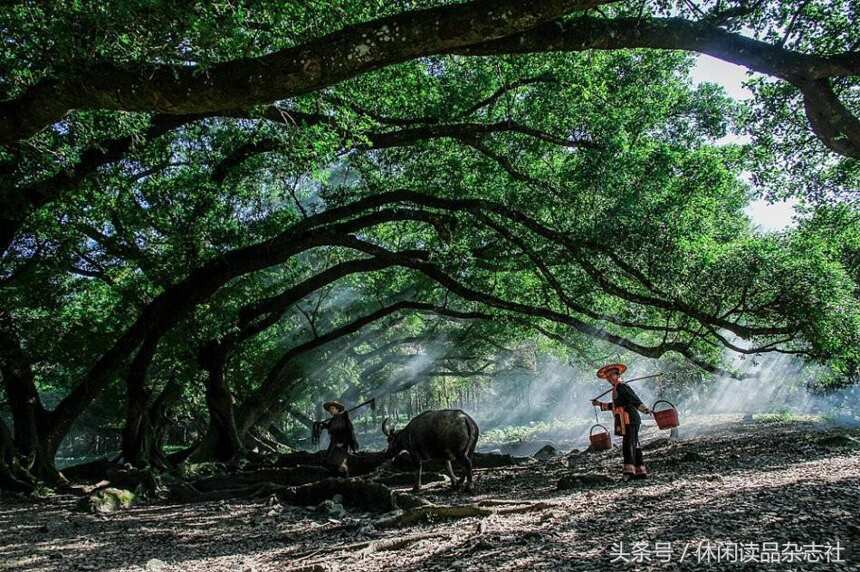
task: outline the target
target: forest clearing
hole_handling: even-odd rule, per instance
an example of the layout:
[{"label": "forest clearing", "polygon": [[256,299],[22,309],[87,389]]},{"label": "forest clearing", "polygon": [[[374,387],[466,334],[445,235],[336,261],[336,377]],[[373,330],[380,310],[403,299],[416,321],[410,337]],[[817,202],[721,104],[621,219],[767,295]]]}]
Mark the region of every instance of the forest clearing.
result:
[{"label": "forest clearing", "polygon": [[194,0],[14,0],[0,8],[0,570],[229,570],[548,569],[614,570],[697,569],[858,570],[860,347],[860,0]]}]

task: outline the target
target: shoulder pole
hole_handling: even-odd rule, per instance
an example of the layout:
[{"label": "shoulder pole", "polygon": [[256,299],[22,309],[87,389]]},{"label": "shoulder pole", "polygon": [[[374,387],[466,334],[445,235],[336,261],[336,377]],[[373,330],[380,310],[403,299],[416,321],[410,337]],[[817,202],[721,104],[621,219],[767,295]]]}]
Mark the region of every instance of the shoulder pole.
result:
[{"label": "shoulder pole", "polygon": [[[663,372],[658,372],[658,373],[646,376],[635,378],[628,380],[622,382],[624,383],[630,383],[636,381],[653,378],[663,375]],[[613,388],[611,388],[597,396],[593,398],[594,400],[598,399],[611,392]]]}]

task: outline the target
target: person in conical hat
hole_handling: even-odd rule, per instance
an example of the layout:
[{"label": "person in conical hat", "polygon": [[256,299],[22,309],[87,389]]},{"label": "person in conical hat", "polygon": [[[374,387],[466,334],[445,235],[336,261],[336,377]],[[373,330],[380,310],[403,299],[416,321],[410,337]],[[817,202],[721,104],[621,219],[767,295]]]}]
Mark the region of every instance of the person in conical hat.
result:
[{"label": "person in conical hat", "polygon": [[323,409],[328,412],[333,416],[338,414],[342,414],[346,409],[345,405],[338,401],[332,400],[333,401],[328,401],[323,404]]},{"label": "person in conical hat", "polygon": [[330,440],[327,452],[327,463],[338,473],[348,477],[349,473],[347,464],[349,453],[358,451],[359,447],[352,422],[344,404],[333,400],[324,403],[323,408],[332,416],[320,425],[320,429],[326,429],[329,433]]},{"label": "person in conical hat", "polygon": [[644,405],[633,390],[621,380],[621,376],[627,369],[625,364],[609,364],[599,369],[597,373],[598,378],[604,379],[612,385],[612,403],[604,403],[597,400],[592,400],[592,404],[604,411],[612,411],[614,415],[614,422],[615,434],[623,437],[622,443],[623,463],[623,476],[624,480],[648,478],[638,438],[641,421],[639,413],[650,413],[650,409]]}]

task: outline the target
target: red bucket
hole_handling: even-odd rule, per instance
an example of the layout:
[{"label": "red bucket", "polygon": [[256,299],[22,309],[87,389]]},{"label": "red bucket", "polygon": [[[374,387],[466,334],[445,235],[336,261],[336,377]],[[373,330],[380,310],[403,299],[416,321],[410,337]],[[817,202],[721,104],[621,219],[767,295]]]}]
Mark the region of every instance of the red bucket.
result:
[{"label": "red bucket", "polygon": [[[592,448],[596,450],[606,450],[611,449],[612,445],[610,435],[606,427],[601,424],[594,424],[589,431],[589,438]],[[602,428],[604,432],[595,434],[593,432],[596,427]]]},{"label": "red bucket", "polygon": [[[679,419],[677,410],[673,404],[665,400],[658,400],[652,407],[652,413],[659,429],[670,429],[679,426]],[[658,403],[666,403],[671,407],[660,411],[656,411],[655,408]]]}]

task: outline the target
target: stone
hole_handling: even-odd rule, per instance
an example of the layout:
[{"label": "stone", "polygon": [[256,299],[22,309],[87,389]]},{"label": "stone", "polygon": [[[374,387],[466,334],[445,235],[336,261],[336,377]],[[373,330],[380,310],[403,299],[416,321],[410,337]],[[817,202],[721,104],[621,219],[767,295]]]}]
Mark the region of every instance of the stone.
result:
[{"label": "stone", "polygon": [[315,508],[315,512],[321,512],[333,517],[340,517],[345,515],[346,511],[342,504],[338,503],[330,499],[322,502]]},{"label": "stone", "polygon": [[547,459],[552,458],[558,455],[558,451],[554,446],[550,445],[545,445],[535,453],[532,456],[537,459]]},{"label": "stone", "polygon": [[146,572],[161,572],[166,567],[166,563],[161,560],[157,559],[151,559],[146,563],[145,568]]},{"label": "stone", "polygon": [[106,488],[81,500],[78,505],[78,509],[97,514],[109,514],[121,510],[130,508],[135,502],[135,494],[130,491],[124,489],[110,488]]}]

